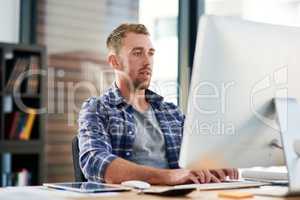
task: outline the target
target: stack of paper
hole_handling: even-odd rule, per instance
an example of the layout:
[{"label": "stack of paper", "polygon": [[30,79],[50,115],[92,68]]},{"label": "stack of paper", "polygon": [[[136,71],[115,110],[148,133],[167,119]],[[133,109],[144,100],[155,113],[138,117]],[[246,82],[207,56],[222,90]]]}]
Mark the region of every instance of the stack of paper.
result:
[{"label": "stack of paper", "polygon": [[277,166],[275,167],[256,167],[252,168],[244,169],[241,170],[241,174],[242,178],[247,179],[249,179],[259,181],[268,181],[272,182],[281,181],[288,181],[288,177],[287,170],[286,166]]}]

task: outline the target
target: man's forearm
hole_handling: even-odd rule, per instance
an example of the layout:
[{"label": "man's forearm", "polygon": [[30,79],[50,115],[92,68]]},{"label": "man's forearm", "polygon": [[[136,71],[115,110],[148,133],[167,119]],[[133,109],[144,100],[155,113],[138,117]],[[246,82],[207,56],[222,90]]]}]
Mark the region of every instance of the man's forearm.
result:
[{"label": "man's forearm", "polygon": [[160,169],[146,166],[136,164],[132,162],[125,160],[121,158],[116,159],[110,163],[106,170],[104,177],[106,182],[109,183],[119,184],[124,181],[131,180],[140,180],[145,181],[151,184],[165,184],[166,181],[167,183],[168,174],[168,170],[164,169]]}]

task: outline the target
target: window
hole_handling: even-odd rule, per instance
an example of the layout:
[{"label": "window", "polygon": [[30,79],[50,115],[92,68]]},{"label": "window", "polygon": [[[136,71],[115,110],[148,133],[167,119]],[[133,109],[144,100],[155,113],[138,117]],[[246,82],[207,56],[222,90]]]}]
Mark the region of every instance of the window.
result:
[{"label": "window", "polygon": [[0,36],[0,40],[1,42],[5,42],[18,43],[19,41],[19,34],[20,6],[20,1],[18,0],[2,0],[0,4],[0,21],[1,27]]},{"label": "window", "polygon": [[178,1],[174,0],[166,0],[162,1],[158,0],[140,0],[139,9],[139,22],[144,24],[148,29],[151,35],[152,40],[154,44],[156,51],[154,59],[154,66],[151,87],[151,89],[163,96],[165,100],[178,104],[178,94],[177,90],[178,84],[178,36],[177,32],[178,8]]},{"label": "window", "polygon": [[250,20],[254,21],[267,23],[280,25],[295,26],[300,26],[300,0],[205,0],[205,13],[208,14],[221,15],[238,16]]}]

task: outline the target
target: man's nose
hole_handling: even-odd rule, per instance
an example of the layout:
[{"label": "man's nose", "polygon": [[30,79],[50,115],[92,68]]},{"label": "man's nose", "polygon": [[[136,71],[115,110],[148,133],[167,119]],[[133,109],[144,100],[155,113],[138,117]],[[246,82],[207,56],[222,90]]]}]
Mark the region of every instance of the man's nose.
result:
[{"label": "man's nose", "polygon": [[150,65],[152,62],[152,57],[150,55],[146,54],[144,54],[143,58],[144,56],[144,64],[146,64]]}]

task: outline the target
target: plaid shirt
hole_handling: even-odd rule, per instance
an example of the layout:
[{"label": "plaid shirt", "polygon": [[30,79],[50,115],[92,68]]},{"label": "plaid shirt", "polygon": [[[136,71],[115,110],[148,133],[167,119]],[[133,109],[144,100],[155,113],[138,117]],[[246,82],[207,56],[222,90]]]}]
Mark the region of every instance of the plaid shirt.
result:
[{"label": "plaid shirt", "polygon": [[[121,95],[120,91],[115,84],[101,97],[91,97],[83,103],[79,116],[79,131],[78,135],[80,154],[80,166],[85,177],[91,181],[95,181],[104,182],[104,176],[106,168],[112,161],[118,157],[129,160],[132,155],[134,141],[137,129],[133,115],[133,107],[125,102],[125,100]],[[178,162],[183,130],[184,116],[177,106],[171,103],[164,102],[162,97],[150,90],[146,90],[146,98],[153,108],[157,120],[164,135],[167,160],[171,169],[179,168]]]}]

